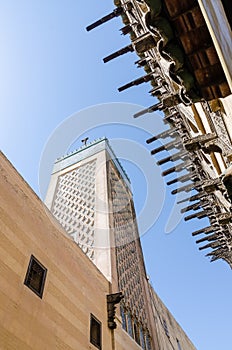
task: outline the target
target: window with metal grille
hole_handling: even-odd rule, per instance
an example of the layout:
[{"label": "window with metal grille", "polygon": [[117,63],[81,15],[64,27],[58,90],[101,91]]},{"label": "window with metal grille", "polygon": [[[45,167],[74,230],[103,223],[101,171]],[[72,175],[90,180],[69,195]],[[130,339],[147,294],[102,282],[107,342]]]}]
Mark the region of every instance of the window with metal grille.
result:
[{"label": "window with metal grille", "polygon": [[90,342],[99,349],[101,350],[102,346],[101,345],[101,323],[96,317],[91,314],[90,317]]},{"label": "window with metal grille", "polygon": [[30,289],[41,298],[42,298],[44,287],[47,271],[47,269],[32,255],[30,259],[30,260],[27,272],[24,283]]}]

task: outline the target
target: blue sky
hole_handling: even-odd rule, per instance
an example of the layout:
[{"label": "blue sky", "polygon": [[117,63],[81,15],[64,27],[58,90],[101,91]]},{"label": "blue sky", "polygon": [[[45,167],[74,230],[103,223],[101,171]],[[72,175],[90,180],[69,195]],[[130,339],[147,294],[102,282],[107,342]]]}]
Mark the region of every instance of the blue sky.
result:
[{"label": "blue sky", "polygon": [[[1,126],[0,131],[1,149],[34,190],[40,195],[39,176],[44,153],[56,128],[63,125],[71,116],[76,120],[76,138],[70,140],[76,148],[80,146],[81,131],[86,122],[82,110],[94,112],[90,119],[91,130],[86,133],[92,139],[103,136],[118,140],[134,141],[137,155],[141,150],[145,155],[142,163],[139,157],[135,162],[128,149],[124,158],[123,165],[131,179],[138,216],[146,204],[147,191],[154,191],[153,206],[157,216],[150,230],[141,237],[148,274],[155,289],[192,340],[198,350],[230,349],[230,335],[232,307],[231,298],[232,293],[231,272],[229,266],[222,261],[211,263],[199,250],[190,232],[207,225],[207,221],[201,221],[181,222],[169,234],[165,233],[166,224],[174,205],[175,198],[170,195],[170,188],[163,188],[163,180],[153,158],[148,154],[153,145],[147,147],[145,140],[150,134],[151,130],[158,133],[162,127],[161,117],[156,114],[144,116],[142,121],[135,122],[131,115],[131,121],[125,117],[127,125],[123,125],[121,116],[117,119],[115,112],[119,108],[127,109],[129,113],[140,106],[149,106],[157,102],[147,94],[151,86],[145,84],[121,93],[116,92],[118,87],[145,74],[133,64],[138,58],[132,52],[104,65],[102,58],[115,51],[129,44],[129,38],[121,35],[119,30],[123,25],[119,17],[89,33],[84,29],[88,24],[110,12],[114,9],[113,1],[109,0],[98,2],[92,0],[83,2],[71,0],[31,1],[27,0],[15,1],[0,1],[0,43],[1,47],[0,66],[0,110]],[[99,125],[99,116],[101,112],[105,124]],[[160,201],[164,195],[160,215],[158,215]],[[105,114],[109,105],[109,124]],[[105,104],[102,110],[92,106]],[[112,103],[117,103],[117,108],[112,108]],[[117,126],[111,124],[115,117]],[[66,134],[61,134],[60,138],[64,140]],[[99,113],[97,119],[95,113]]]}]

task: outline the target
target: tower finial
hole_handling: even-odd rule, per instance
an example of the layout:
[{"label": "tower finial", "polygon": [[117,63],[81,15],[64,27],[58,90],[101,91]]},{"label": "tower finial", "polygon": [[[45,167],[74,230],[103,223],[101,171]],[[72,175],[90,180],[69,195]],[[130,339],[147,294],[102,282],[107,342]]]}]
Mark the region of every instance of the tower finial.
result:
[{"label": "tower finial", "polygon": [[87,142],[89,138],[90,137],[85,137],[87,138],[82,139],[81,142],[84,143],[85,147],[87,143]]}]

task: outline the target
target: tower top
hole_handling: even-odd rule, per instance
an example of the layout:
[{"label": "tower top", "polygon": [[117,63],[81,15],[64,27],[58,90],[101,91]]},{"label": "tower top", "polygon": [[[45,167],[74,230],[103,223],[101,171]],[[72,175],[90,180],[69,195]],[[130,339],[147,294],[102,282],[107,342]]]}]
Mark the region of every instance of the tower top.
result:
[{"label": "tower top", "polygon": [[54,164],[53,170],[53,174],[66,168],[70,166],[99,152],[105,150],[107,151],[111,159],[114,163],[116,167],[127,184],[130,189],[130,180],[127,174],[122,165],[116,156],[111,146],[110,145],[109,140],[105,137],[101,137],[88,143],[86,143],[79,148],[61,157],[57,158]]}]

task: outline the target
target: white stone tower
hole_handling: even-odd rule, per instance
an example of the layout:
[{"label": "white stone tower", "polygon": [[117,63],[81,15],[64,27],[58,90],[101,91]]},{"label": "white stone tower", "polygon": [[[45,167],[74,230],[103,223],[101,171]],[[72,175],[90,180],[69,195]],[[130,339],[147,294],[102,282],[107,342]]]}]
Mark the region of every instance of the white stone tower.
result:
[{"label": "white stone tower", "polygon": [[152,328],[149,291],[143,257],[138,231],[130,184],[128,177],[117,159],[106,138],[102,138],[86,145],[68,155],[56,160],[46,198],[45,203],[70,236],[74,239],[84,252],[112,284],[112,293],[122,291],[124,297],[121,307],[122,325],[141,347],[148,350],[152,349]]}]

